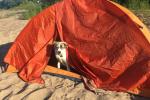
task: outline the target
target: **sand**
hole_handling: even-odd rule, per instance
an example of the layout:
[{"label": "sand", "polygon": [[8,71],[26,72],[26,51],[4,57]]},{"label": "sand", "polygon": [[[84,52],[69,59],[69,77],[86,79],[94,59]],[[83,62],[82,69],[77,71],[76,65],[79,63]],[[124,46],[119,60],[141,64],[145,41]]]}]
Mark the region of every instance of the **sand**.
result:
[{"label": "sand", "polygon": [[132,95],[127,93],[111,91],[106,91],[101,89],[95,94],[92,92],[85,89],[83,84],[80,80],[63,76],[50,74],[43,74],[42,77],[45,81],[45,84],[38,84],[34,83],[31,84],[24,82],[19,78],[18,77],[16,73],[3,73],[1,74],[0,75],[0,100],[150,100],[147,98],[141,97]]},{"label": "sand", "polygon": [[[150,100],[150,99],[125,93],[112,91],[106,91],[101,89],[95,94],[92,92],[85,89],[83,84],[80,80],[63,76],[45,73],[42,74],[43,79],[45,80],[45,84],[30,84],[23,81],[19,78],[18,79],[17,73],[2,73],[2,71],[0,68],[0,100]],[[28,21],[26,20],[19,20],[18,17],[21,11],[20,11],[0,10],[0,67],[4,66],[3,59],[8,50],[11,45],[11,43],[16,37],[20,31],[25,25]]]},{"label": "sand", "polygon": [[0,85],[0,100],[6,99],[13,100],[46,100],[44,99],[49,100],[131,100],[131,99],[130,95],[126,93],[106,91],[102,90],[100,90],[98,95],[95,94],[85,89],[83,84],[80,80],[74,79],[69,79],[65,77],[52,75],[48,74],[43,74],[42,76],[45,81],[45,84],[30,84],[26,83],[19,79],[16,73],[2,73],[4,74],[0,74],[0,80],[1,78]]}]

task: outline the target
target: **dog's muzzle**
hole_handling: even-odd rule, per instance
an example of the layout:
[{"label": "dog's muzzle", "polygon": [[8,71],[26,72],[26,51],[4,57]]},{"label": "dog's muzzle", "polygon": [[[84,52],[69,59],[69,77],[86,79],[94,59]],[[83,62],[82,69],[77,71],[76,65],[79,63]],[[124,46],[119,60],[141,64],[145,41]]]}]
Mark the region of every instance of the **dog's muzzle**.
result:
[{"label": "dog's muzzle", "polygon": [[62,56],[61,51],[58,51],[57,54],[61,57],[63,57],[63,54]]}]

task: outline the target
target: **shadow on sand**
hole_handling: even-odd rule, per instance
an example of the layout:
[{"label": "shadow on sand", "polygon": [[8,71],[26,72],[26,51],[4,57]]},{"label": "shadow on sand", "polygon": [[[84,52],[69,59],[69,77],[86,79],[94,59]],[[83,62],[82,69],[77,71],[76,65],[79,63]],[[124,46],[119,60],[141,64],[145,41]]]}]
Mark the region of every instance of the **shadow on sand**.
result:
[{"label": "shadow on sand", "polygon": [[3,60],[9,49],[12,44],[12,42],[11,42],[9,43],[8,43],[0,45],[0,66],[5,66],[5,62],[4,64]]},{"label": "shadow on sand", "polygon": [[150,100],[150,98],[137,95],[131,95],[131,100]]}]

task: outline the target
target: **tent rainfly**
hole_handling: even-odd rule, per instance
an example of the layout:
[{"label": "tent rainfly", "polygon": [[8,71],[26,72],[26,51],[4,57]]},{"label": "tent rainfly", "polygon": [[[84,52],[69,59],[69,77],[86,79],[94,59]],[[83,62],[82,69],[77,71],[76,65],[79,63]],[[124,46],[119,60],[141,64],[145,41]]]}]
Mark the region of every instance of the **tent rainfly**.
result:
[{"label": "tent rainfly", "polygon": [[[4,61],[10,65],[7,69],[11,69],[10,66],[14,66],[19,73],[18,74],[21,79],[28,82],[44,83],[44,81],[41,77],[42,72],[47,69],[48,60],[52,60],[51,55],[53,54],[52,52],[53,42],[59,37],[61,41],[65,41],[68,45],[68,61],[69,65],[77,71],[81,76],[85,84],[88,89],[98,89],[98,88],[115,91],[119,91],[128,92],[144,96],[150,97],[150,33],[146,27],[132,12],[118,4],[108,0],[63,0],[47,8],[32,18],[26,26],[20,33],[9,50],[4,60]],[[72,74],[79,78],[80,76],[76,74]]]}]

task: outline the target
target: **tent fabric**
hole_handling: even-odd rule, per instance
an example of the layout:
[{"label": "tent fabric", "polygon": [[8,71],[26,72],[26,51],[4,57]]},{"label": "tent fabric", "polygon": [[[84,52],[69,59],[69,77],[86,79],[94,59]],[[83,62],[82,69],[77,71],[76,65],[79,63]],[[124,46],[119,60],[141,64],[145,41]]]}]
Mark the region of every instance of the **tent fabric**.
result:
[{"label": "tent fabric", "polygon": [[53,48],[53,40],[54,42],[59,35],[61,41],[65,41],[69,45],[68,52],[68,59],[69,65],[79,72],[79,73],[92,82],[93,87],[111,90],[128,92],[150,96],[150,38],[149,33],[146,27],[135,15],[125,8],[115,3],[108,0],[64,0],[60,2],[47,8],[31,19],[24,29],[20,33],[9,50],[4,60],[11,65],[15,66],[19,73],[20,78],[28,82],[44,83],[43,78],[42,80],[41,75],[50,58],[51,52]]}]

